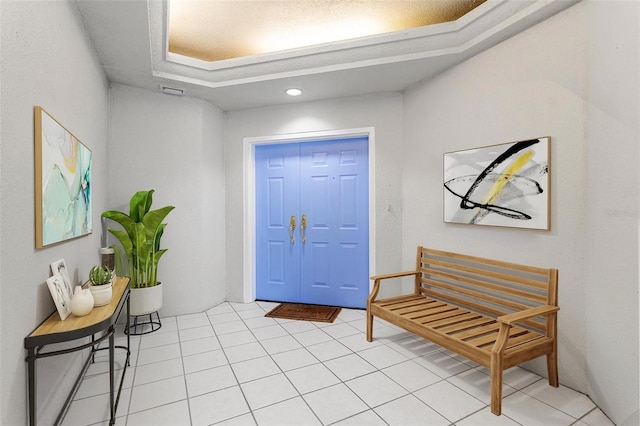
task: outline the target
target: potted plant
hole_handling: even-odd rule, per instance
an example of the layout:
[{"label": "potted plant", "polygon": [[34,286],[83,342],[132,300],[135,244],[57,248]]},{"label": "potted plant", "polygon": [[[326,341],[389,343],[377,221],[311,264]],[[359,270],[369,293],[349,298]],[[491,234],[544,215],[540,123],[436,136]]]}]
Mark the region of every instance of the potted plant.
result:
[{"label": "potted plant", "polygon": [[120,243],[128,264],[131,291],[130,300],[130,315],[135,316],[146,315],[158,311],[162,305],[162,289],[157,276],[158,261],[167,250],[160,248],[160,241],[166,226],[163,222],[167,215],[173,210],[175,206],[167,206],[151,211],[153,189],[146,191],[138,191],[132,197],[129,204],[129,214],[115,210],[104,211],[101,216],[114,221],[122,226],[123,230],[113,229],[107,229]]},{"label": "potted plant", "polygon": [[112,285],[114,277],[113,271],[107,265],[96,265],[90,269],[89,278],[90,283],[89,288],[94,300],[94,307],[106,305],[106,304],[110,303],[112,296]]}]

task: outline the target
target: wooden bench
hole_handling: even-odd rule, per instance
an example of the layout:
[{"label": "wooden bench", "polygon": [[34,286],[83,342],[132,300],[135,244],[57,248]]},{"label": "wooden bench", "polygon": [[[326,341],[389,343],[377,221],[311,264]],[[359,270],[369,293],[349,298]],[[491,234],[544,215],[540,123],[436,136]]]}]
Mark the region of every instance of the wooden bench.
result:
[{"label": "wooden bench", "polygon": [[[502,377],[504,370],[541,356],[546,355],[550,386],[558,387],[557,356],[557,287],[558,269],[545,269],[454,253],[429,249],[418,246],[415,270],[371,277],[375,284],[367,301],[367,340],[372,341],[374,315],[471,360],[491,371],[491,412],[501,415]],[[411,294],[376,300],[382,280],[415,276],[414,290]]]}]

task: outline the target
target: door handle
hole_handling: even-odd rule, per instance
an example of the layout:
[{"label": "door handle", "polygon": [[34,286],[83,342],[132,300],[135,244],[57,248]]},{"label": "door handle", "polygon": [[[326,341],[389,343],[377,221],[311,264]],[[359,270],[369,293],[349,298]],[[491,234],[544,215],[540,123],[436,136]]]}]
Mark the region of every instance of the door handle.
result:
[{"label": "door handle", "polygon": [[302,242],[303,244],[306,243],[306,237],[305,232],[307,225],[307,219],[306,214],[303,214],[301,218],[301,230]]},{"label": "door handle", "polygon": [[294,245],[295,241],[294,231],[296,227],[296,219],[295,215],[292,215],[290,219],[289,233],[290,239],[290,243]]}]

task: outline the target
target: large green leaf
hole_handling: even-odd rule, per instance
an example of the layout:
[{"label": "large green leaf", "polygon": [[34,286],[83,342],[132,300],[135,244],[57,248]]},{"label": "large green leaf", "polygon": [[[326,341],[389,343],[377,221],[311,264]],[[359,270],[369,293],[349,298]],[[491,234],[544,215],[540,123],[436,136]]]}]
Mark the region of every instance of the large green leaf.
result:
[{"label": "large green leaf", "polygon": [[[109,232],[117,238],[125,252],[129,270],[129,275],[131,282],[130,284],[132,288],[137,288],[137,282],[134,267],[134,257],[133,244],[128,233],[122,230],[108,229]],[[114,249],[117,249],[116,252],[119,255],[116,257],[121,259],[120,247],[114,244]],[[123,267],[120,265],[120,271]]]},{"label": "large green leaf", "polygon": [[174,208],[173,206],[168,206],[152,211],[150,211],[146,214],[144,216],[142,220],[146,229],[147,235],[147,239],[152,241],[156,241],[158,231],[165,228],[161,226],[162,222],[166,217]]},{"label": "large green leaf", "polygon": [[167,224],[165,223],[164,223],[159,226],[154,239],[154,250],[159,251],[160,249],[160,241],[162,236],[164,232],[164,230]]},{"label": "large green leaf", "polygon": [[109,232],[116,237],[116,238],[121,244],[123,248],[128,259],[132,258],[133,244],[130,237],[128,233],[122,230],[108,229]]},{"label": "large green leaf", "polygon": [[151,207],[152,203],[152,195],[155,190],[152,189],[148,191],[139,191],[135,193],[132,197],[130,201],[130,215],[132,219],[136,222],[140,222],[141,220]]},{"label": "large green leaf", "polygon": [[149,281],[152,282],[157,283],[157,265],[159,261],[159,260],[162,256],[167,250],[168,249],[160,249],[162,250],[155,251],[153,261],[155,266],[150,277],[149,276]]},{"label": "large green leaf", "polygon": [[136,221],[126,214],[119,211],[114,210],[104,211],[101,216],[114,221],[118,223],[123,227],[130,237],[133,235]]},{"label": "large green leaf", "polygon": [[149,261],[151,257],[151,245],[147,243],[145,227],[143,223],[137,223],[135,227],[135,238],[134,243],[137,251],[136,268],[138,273],[138,277],[142,279],[141,284],[144,280],[144,275],[148,267]]}]

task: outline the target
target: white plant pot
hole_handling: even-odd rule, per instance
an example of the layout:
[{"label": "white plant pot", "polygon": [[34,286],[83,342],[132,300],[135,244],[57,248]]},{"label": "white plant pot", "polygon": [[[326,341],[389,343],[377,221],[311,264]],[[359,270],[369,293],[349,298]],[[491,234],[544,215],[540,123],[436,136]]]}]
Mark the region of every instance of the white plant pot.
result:
[{"label": "white plant pot", "polygon": [[88,286],[93,296],[94,302],[94,307],[103,306],[109,304],[112,298],[112,291],[113,279],[109,284],[101,285],[97,286],[93,285]]},{"label": "white plant pot", "polygon": [[163,290],[160,282],[157,286],[142,288],[133,288],[130,292],[130,315],[133,316],[147,315],[157,311],[162,307],[163,301]]}]

